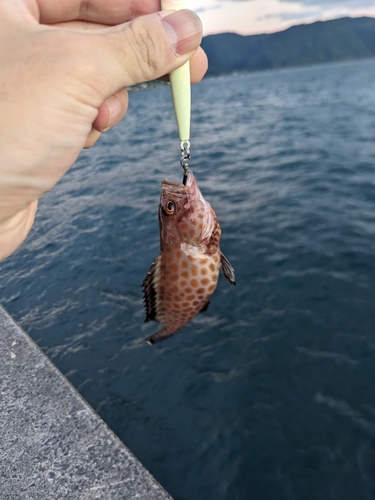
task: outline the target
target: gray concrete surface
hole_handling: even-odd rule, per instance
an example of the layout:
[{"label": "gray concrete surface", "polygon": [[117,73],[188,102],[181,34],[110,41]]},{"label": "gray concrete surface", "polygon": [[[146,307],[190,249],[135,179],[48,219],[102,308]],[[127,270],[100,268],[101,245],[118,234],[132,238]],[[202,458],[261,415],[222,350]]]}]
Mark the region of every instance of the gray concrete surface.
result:
[{"label": "gray concrete surface", "polygon": [[33,341],[21,329],[0,305],[0,500],[58,500],[63,499],[76,500],[96,499],[115,500],[119,499],[172,500],[166,492],[89,406]]}]

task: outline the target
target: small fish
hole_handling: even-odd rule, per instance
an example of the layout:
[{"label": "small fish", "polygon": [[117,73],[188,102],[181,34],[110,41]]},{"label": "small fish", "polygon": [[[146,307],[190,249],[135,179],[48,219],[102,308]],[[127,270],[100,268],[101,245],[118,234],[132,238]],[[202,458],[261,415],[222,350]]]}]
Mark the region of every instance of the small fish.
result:
[{"label": "small fish", "polygon": [[220,268],[229,283],[235,284],[235,276],[233,268],[219,248],[221,229],[215,213],[208,202],[204,199],[197,185],[194,175],[189,171],[186,181],[186,185],[165,180],[162,184],[159,212],[160,243],[161,251],[151,266],[142,284],[146,314],[145,322],[152,320],[160,322],[163,328],[145,340],[150,344],[163,340],[172,335],[194,318],[198,313],[206,310],[209,304],[210,298],[216,287]]}]

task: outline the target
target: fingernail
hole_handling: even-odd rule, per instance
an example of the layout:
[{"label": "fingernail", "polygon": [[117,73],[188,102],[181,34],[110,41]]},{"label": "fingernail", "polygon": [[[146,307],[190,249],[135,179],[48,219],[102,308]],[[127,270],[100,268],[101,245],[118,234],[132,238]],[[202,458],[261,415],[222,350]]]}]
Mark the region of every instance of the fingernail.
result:
[{"label": "fingernail", "polygon": [[201,42],[202,36],[202,25],[198,16],[193,12],[189,10],[181,10],[173,13],[162,19],[163,26],[177,54],[183,55],[197,48]]},{"label": "fingernail", "polygon": [[116,123],[120,114],[121,110],[121,104],[119,99],[114,95],[111,95],[106,101],[109,111],[109,120],[108,125],[105,130],[105,131],[109,129],[110,127]]}]

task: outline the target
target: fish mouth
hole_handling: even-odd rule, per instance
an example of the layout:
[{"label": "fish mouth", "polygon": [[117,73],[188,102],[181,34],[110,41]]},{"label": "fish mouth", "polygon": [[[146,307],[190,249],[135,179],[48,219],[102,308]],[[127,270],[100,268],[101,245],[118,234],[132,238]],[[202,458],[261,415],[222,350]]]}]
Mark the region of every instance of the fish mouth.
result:
[{"label": "fish mouth", "polygon": [[166,180],[162,181],[162,191],[165,193],[171,194],[179,196],[186,195],[188,187],[191,193],[191,191],[196,183],[193,173],[189,170],[187,178],[186,185],[182,183]]},{"label": "fish mouth", "polygon": [[162,188],[170,188],[174,190],[175,189],[181,188],[184,189],[184,186],[180,183],[172,181],[167,180],[163,180],[162,183]]},{"label": "fish mouth", "polygon": [[176,194],[185,193],[187,187],[192,187],[194,184],[195,179],[193,173],[194,172],[189,171],[187,175],[187,177],[186,184],[182,184],[181,182],[168,181],[167,179],[162,182],[162,190],[167,189]]},{"label": "fish mouth", "polygon": [[171,181],[162,181],[162,194],[161,198],[175,198],[180,199],[186,197],[187,193],[186,187],[183,185],[179,183]]}]

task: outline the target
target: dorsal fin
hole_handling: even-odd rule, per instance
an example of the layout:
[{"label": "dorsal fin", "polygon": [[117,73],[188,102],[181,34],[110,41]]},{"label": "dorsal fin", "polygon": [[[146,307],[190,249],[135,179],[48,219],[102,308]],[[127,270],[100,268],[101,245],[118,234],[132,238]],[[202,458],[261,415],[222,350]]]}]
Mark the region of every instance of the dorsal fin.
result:
[{"label": "dorsal fin", "polygon": [[226,280],[232,284],[235,285],[235,273],[233,267],[223,253],[222,252],[220,253],[221,257],[221,269]]},{"label": "dorsal fin", "polygon": [[157,321],[156,317],[157,315],[157,308],[158,284],[160,280],[160,276],[161,254],[159,254],[152,264],[142,284],[143,292],[143,297],[145,308],[146,313],[145,322],[152,321]]}]

